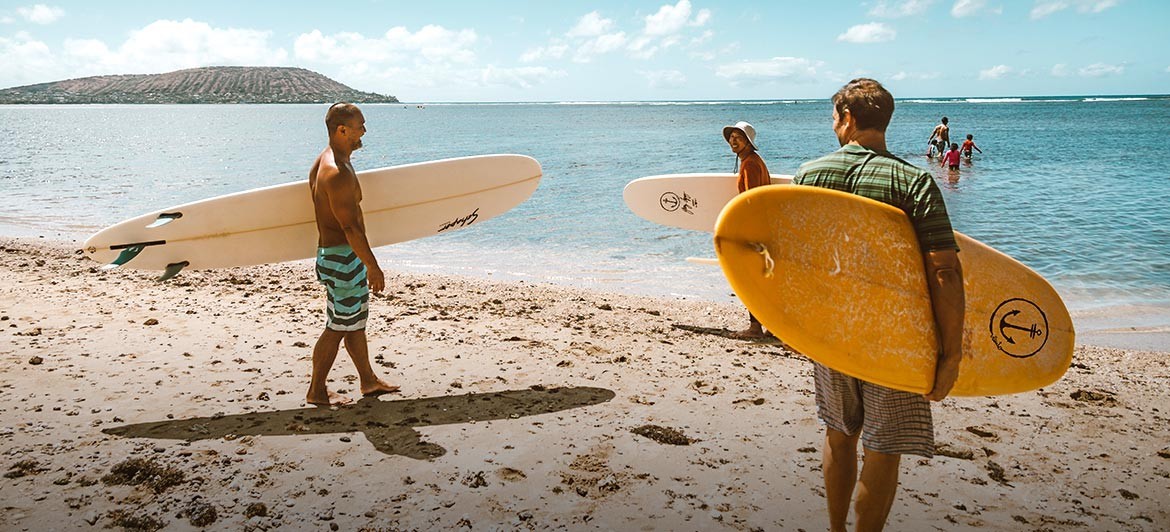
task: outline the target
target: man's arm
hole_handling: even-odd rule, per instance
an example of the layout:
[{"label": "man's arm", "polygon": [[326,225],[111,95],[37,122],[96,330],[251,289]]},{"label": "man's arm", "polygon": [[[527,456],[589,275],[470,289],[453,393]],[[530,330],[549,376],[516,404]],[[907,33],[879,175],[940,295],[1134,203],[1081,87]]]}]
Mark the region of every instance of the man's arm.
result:
[{"label": "man's arm", "polygon": [[925,395],[929,400],[940,401],[949,394],[957,378],[962,355],[965,306],[965,295],[961,264],[956,249],[924,252],[924,262],[934,317],[940,336],[940,350],[936,368],[933,389]]},{"label": "man's arm", "polygon": [[318,185],[326,187],[332,212],[346,236],[346,240],[366,267],[369,286],[373,292],[381,292],[384,287],[384,275],[378,264],[367,239],[361,211],[357,198],[357,181],[355,176],[338,173],[327,178]]}]

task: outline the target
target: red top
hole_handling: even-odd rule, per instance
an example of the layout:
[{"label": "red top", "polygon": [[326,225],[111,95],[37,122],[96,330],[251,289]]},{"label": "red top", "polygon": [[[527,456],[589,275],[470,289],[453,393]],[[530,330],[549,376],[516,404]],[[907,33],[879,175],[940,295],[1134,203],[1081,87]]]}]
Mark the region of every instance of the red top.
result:
[{"label": "red top", "polygon": [[966,152],[972,151],[972,147],[974,146],[974,142],[971,140],[964,140],[963,145],[962,143],[961,151],[968,151]]},{"label": "red top", "polygon": [[749,189],[770,184],[770,175],[762,157],[754,151],[741,161],[737,182],[738,191],[741,193]]},{"label": "red top", "polygon": [[944,156],[944,160],[948,165],[953,166],[958,166],[960,162],[960,152],[957,150],[952,150],[947,152]]}]

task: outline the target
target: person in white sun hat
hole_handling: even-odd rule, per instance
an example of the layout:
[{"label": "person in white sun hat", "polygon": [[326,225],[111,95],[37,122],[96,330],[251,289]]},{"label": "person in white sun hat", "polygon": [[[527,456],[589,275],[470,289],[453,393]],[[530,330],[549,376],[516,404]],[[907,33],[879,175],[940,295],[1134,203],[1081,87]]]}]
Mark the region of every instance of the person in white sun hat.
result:
[{"label": "person in white sun hat", "polygon": [[[739,121],[735,125],[725,126],[722,134],[732,150],[737,156],[737,185],[739,194],[756,187],[770,184],[770,175],[764,161],[757,151],[755,129],[749,122]],[[765,333],[760,322],[749,312],[749,325],[747,329],[733,333],[736,338],[745,339],[759,339],[767,337],[771,333]]]}]

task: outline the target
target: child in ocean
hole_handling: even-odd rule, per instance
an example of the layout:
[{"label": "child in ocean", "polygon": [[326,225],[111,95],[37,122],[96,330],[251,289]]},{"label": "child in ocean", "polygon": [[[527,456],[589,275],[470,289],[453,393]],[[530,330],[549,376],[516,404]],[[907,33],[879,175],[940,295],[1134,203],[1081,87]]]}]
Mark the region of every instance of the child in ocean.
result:
[{"label": "child in ocean", "polygon": [[960,158],[959,145],[956,143],[950,143],[950,150],[945,153],[942,159],[943,163],[947,165],[949,169],[955,171],[959,170]]},{"label": "child in ocean", "polygon": [[966,135],[966,139],[963,143],[961,148],[962,156],[969,160],[972,158],[972,148],[982,154],[982,150],[973,142],[973,135],[971,134]]}]

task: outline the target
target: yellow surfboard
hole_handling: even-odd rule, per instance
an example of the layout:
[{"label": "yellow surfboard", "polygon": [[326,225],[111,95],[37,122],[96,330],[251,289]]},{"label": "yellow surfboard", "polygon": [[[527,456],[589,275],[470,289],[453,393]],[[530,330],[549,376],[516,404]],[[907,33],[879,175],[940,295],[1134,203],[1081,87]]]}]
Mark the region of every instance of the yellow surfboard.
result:
[{"label": "yellow surfboard", "polygon": [[[737,196],[724,208],[716,225],[715,246],[721,267],[735,292],[761,323],[793,348],[824,365],[863,380],[906,391],[924,393],[932,388],[938,345],[921,253],[909,219],[897,208],[858,196],[814,186],[761,187]],[[1042,387],[1058,380],[1070,366],[1075,334],[1071,318],[1061,298],[1045,279],[1018,261],[956,231],[963,271],[966,300],[963,359],[952,395],[976,396],[1018,393]]]}]

